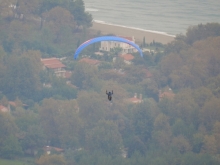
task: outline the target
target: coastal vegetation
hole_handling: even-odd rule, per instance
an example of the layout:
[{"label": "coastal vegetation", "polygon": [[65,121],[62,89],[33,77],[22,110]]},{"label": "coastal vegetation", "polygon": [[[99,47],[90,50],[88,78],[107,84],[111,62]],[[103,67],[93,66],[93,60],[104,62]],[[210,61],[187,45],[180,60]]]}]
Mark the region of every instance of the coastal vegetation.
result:
[{"label": "coastal vegetation", "polygon": [[[83,0],[70,1],[66,0],[22,0],[18,1],[10,0],[2,0],[0,6],[0,107],[10,108],[10,112],[0,112],[0,164],[22,164],[47,165],[51,164],[64,165],[99,165],[103,164],[134,165],[159,165],[163,164],[176,165],[186,165],[205,164],[216,165],[220,163],[220,57],[220,23],[201,24],[189,27],[185,35],[177,35],[175,40],[165,45],[158,43],[143,43],[144,47],[154,47],[154,53],[145,51],[142,59],[138,53],[133,54],[134,58],[132,65],[126,65],[122,59],[117,56],[118,49],[105,53],[102,57],[94,54],[99,49],[98,45],[90,46],[83,51],[82,55],[100,60],[100,65],[96,66],[73,60],[73,53],[79,44],[89,38],[102,35],[99,32],[95,33],[88,30],[92,23],[92,16],[85,12]],[[49,57],[66,58],[63,62],[72,74],[67,83],[65,79],[57,77],[51,72],[47,72],[42,69],[41,59]],[[108,102],[105,90],[114,90],[112,103]],[[135,104],[131,101],[135,96],[141,101]],[[112,57],[117,57],[116,61],[112,63]],[[50,88],[44,86],[50,84]]]}]

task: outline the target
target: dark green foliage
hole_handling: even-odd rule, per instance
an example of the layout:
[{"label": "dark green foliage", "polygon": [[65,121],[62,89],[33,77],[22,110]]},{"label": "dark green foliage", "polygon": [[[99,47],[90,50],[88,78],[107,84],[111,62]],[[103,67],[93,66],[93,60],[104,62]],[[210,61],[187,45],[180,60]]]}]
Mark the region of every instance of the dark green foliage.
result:
[{"label": "dark green foliage", "polygon": [[133,110],[135,111],[133,115],[134,115],[133,122],[135,133],[141,140],[142,141],[145,143],[151,138],[151,134],[153,130],[153,125],[154,117],[152,113],[152,109],[151,105],[148,104],[151,102],[145,102],[140,104]]},{"label": "dark green foliage", "polygon": [[181,165],[192,165],[199,164],[212,165],[216,165],[220,163],[217,160],[213,159],[211,155],[205,154],[195,154],[190,152],[186,154],[182,157],[182,160]]},{"label": "dark green foliage", "polygon": [[[157,52],[145,53],[143,59],[138,54],[134,54],[135,58],[130,66],[126,66],[121,58],[117,58],[116,63],[112,64],[112,58],[117,56],[121,49],[115,49],[101,57],[93,54],[98,50],[99,45],[95,44],[87,48],[83,53],[104,62],[98,67],[72,61],[72,54],[81,42],[91,37],[87,29],[91,24],[92,16],[85,12],[84,2],[80,0],[73,1],[65,0],[26,1],[20,0],[19,4],[23,11],[33,18],[42,17],[42,21],[24,20],[9,18],[0,18],[0,93],[1,105],[8,106],[8,102],[5,96],[11,101],[15,100],[18,96],[27,106],[22,110],[22,104],[12,108],[10,113],[0,113],[0,158],[13,159],[27,153],[34,155],[34,150],[39,150],[39,158],[43,153],[42,148],[46,145],[63,148],[68,165],[110,165],[114,164],[127,165],[157,165],[165,164],[170,165],[201,164],[219,164],[215,158],[219,155],[220,147],[220,142],[218,125],[219,117],[220,78],[219,63],[219,24],[215,23],[202,24],[188,29],[186,36],[181,35],[177,36],[176,40],[166,45],[154,42],[147,45],[143,37],[143,46],[153,48]],[[71,82],[78,87],[70,86],[63,79],[54,77],[52,73],[42,71],[38,65],[41,57],[55,57],[71,56],[66,62],[67,68],[73,71]],[[175,94],[174,99],[158,97],[160,88],[170,86]],[[137,92],[143,94],[144,100],[141,104],[133,104],[127,99]],[[113,102],[108,102],[105,92],[106,88],[110,90],[114,89]],[[153,73],[153,77],[147,77],[145,69],[150,66],[149,70]],[[51,88],[43,87],[43,83],[51,84]],[[122,158],[121,153],[127,153],[127,158]],[[61,13],[65,13],[64,17],[60,17]],[[60,24],[59,20],[66,23]],[[69,18],[65,22],[63,18]],[[21,12],[19,8],[16,12]]]},{"label": "dark green foliage", "polygon": [[18,96],[27,98],[31,98],[32,95],[36,90],[38,86],[39,82],[36,71],[33,66],[30,59],[25,57],[22,57],[18,58],[15,57],[8,59],[6,63],[7,69],[7,70],[4,74],[4,78],[2,84],[1,82],[0,88],[6,95],[6,96],[12,100],[13,100]]},{"label": "dark green foliage", "polygon": [[1,146],[0,155],[2,157],[7,159],[11,159],[21,156],[23,152],[22,153],[22,149],[19,143],[17,138],[12,135],[8,136],[10,137],[7,137]]},{"label": "dark green foliage", "polygon": [[47,43],[43,43],[40,41],[23,41],[21,45],[21,46],[24,50],[28,50],[30,49],[35,50],[39,50],[44,54],[58,54],[58,50],[57,49],[54,45]]},{"label": "dark green foliage", "polygon": [[96,150],[101,152],[106,155],[111,155],[109,156],[115,157],[121,154],[122,140],[120,133],[118,131],[117,125],[110,121],[99,121],[97,125],[90,131],[88,131],[88,133],[86,136],[86,147],[91,151],[92,151]]},{"label": "dark green foliage", "polygon": [[185,40],[186,42],[187,43],[191,45],[196,41],[205,39],[209,37],[213,37],[220,36],[220,24],[218,23],[209,23],[205,24],[200,24],[197,26],[189,27],[187,31]]},{"label": "dark green foliage", "polygon": [[85,12],[85,9],[83,0],[78,0],[74,1],[70,1],[68,8],[73,15],[74,15],[75,21],[76,21],[78,26],[82,26],[89,27],[91,26],[92,16],[88,13]]},{"label": "dark green foliage", "polygon": [[94,66],[91,66],[85,63],[78,63],[74,68],[74,72],[71,78],[71,83],[75,85],[81,89],[84,89],[93,88],[98,84],[97,79],[98,79],[97,76],[98,68]]},{"label": "dark green foliage", "polygon": [[0,157],[6,158],[8,159],[12,159],[14,158],[22,155],[22,150],[17,137],[15,136],[18,131],[17,127],[12,116],[10,114],[6,114],[2,112],[0,112],[0,133],[1,131],[0,138]]},{"label": "dark green foliage", "polygon": [[63,86],[48,88],[43,88],[42,90],[36,91],[34,95],[31,98],[36,101],[40,101],[44,99],[45,98],[52,98],[50,97],[58,98],[62,100],[68,99],[72,99],[76,98],[77,94],[77,93],[76,89],[73,88],[67,85],[63,85]]},{"label": "dark green foliage", "polygon": [[55,7],[60,6],[65,8],[70,11],[73,16],[74,16],[74,20],[75,20],[78,26],[82,26],[89,27],[91,26],[92,16],[89,14],[85,12],[84,2],[81,0],[72,1],[68,0],[61,1],[59,0],[43,0],[40,7],[40,12],[43,13],[50,10]]},{"label": "dark green foliage", "polygon": [[128,143],[127,146],[128,148],[127,155],[129,158],[136,152],[140,153],[141,155],[145,155],[147,151],[147,147],[145,143],[137,136],[134,136],[134,137],[130,139],[127,143]]},{"label": "dark green foliage", "polygon": [[6,52],[11,53],[13,49],[14,43],[14,41],[10,40],[3,40],[3,44],[2,42],[3,47]]},{"label": "dark green foliage", "polygon": [[176,119],[175,123],[172,125],[172,131],[174,136],[182,135],[186,137],[191,139],[192,137],[192,135],[195,131],[195,129],[193,125],[191,124],[185,124],[185,122],[184,121],[180,119]]}]

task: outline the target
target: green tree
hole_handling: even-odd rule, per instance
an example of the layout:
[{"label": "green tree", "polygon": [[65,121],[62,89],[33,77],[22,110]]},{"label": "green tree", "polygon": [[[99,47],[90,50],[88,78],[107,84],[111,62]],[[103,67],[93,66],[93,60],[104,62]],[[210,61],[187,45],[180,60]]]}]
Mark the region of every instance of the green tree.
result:
[{"label": "green tree", "polygon": [[196,41],[205,39],[209,37],[216,36],[220,36],[220,24],[218,23],[208,23],[204,25],[202,24],[200,24],[196,26],[192,26],[187,29],[186,38],[186,43],[191,44],[192,44]]},{"label": "green tree", "polygon": [[6,53],[3,47],[0,45],[0,65],[2,65],[4,61],[5,56],[6,58]]},{"label": "green tree", "polygon": [[217,75],[219,76],[209,78],[206,83],[208,88],[209,88],[216,97],[219,97],[220,95],[220,86],[219,88],[220,80],[220,75]]},{"label": "green tree", "polygon": [[172,145],[176,147],[181,154],[191,151],[191,149],[192,149],[190,144],[186,138],[182,135],[180,135],[178,136],[173,138],[172,141]]},{"label": "green tree", "polygon": [[11,134],[8,138],[7,136],[7,140],[6,138],[3,144],[2,144],[0,152],[1,152],[0,156],[7,159],[12,159],[16,157],[21,156],[23,152],[22,151],[21,145],[20,145],[18,140],[17,137],[16,137],[12,135]]},{"label": "green tree", "polygon": [[154,119],[157,114],[157,107],[152,99],[147,101],[140,104],[135,107],[133,117],[133,122],[135,133],[141,140],[145,143],[151,138],[153,129],[154,129]]},{"label": "green tree", "polygon": [[170,124],[169,123],[168,116],[165,115],[161,113],[160,114],[159,113],[155,119],[154,124],[154,129],[152,135],[152,139],[154,139],[154,140],[157,144],[157,145],[163,149],[169,148],[169,146],[171,142],[172,133]]},{"label": "green tree", "polygon": [[60,7],[56,7],[47,12],[43,13],[43,17],[46,21],[45,20],[44,26],[48,27],[54,34],[56,36],[55,43],[61,43],[63,39],[62,36],[62,30],[65,28],[69,28],[70,30],[70,34],[71,30],[74,30],[76,26],[76,23],[74,21],[74,17],[69,11],[64,8]]},{"label": "green tree", "polygon": [[67,9],[68,7],[68,9],[74,17],[79,28],[81,26],[85,27],[89,27],[92,26],[92,15],[86,12],[85,11],[84,1],[82,0],[77,0],[75,1],[70,1],[70,4],[69,2]]},{"label": "green tree", "polygon": [[117,125],[112,122],[113,121],[107,121],[103,120],[98,122],[97,126],[96,126],[91,130],[87,132],[86,137],[86,145],[91,152],[95,151],[93,150],[98,150],[104,153],[104,154],[113,156],[113,157],[118,155],[121,154],[122,143],[122,139],[120,133],[119,133]]},{"label": "green tree", "polygon": [[217,142],[214,135],[206,135],[204,138],[204,144],[203,144],[201,152],[204,153],[213,154],[217,154],[217,149],[218,145],[217,147]]},{"label": "green tree", "polygon": [[21,108],[16,108],[16,111],[13,112],[13,115],[15,118],[16,125],[18,126],[20,130],[18,135],[22,138],[20,140],[22,147],[23,151],[31,150],[30,154],[34,154],[34,151],[40,148],[42,148],[46,141],[44,133],[39,120],[39,115],[30,110],[25,110]]},{"label": "green tree", "polygon": [[41,1],[40,9],[40,13],[43,13],[52,9],[59,6],[64,8],[71,12],[71,13],[74,17],[74,19],[76,22],[78,27],[82,27],[80,26],[87,27],[91,27],[92,17],[89,13],[85,12],[85,8],[84,3],[82,0],[78,0],[74,1],[66,0],[61,1],[59,0],[43,0],[45,1]]},{"label": "green tree", "polygon": [[[12,20],[8,27],[8,33],[9,31],[8,38],[6,38],[8,42],[11,42],[15,44],[11,46],[14,50],[15,52],[15,48],[16,49],[20,51],[21,49],[20,45],[18,44],[20,44],[26,39],[30,36],[32,36],[32,28],[31,24],[25,23],[22,22],[16,19],[14,20]],[[17,54],[16,52],[15,54]]]},{"label": "green tree", "polygon": [[[164,51],[166,54],[175,53],[179,53],[185,50],[188,50],[190,46],[186,43],[185,43],[184,39],[178,39],[177,37],[177,39],[167,44]],[[182,37],[185,38],[185,36]]]},{"label": "green tree", "polygon": [[167,77],[169,77],[170,74],[175,70],[183,65],[183,61],[182,60],[177,54],[173,53],[169,54],[169,55],[164,57],[161,62],[160,65],[160,69],[163,74]]},{"label": "green tree", "polygon": [[83,141],[83,122],[79,117],[79,108],[75,100],[70,100],[66,101],[62,101],[62,110],[60,111],[58,116],[56,116],[56,120],[58,124],[58,128],[57,128],[60,132],[59,138],[61,143],[61,146],[64,148],[75,148],[80,147]]},{"label": "green tree", "polygon": [[146,47],[146,44],[145,37],[143,37],[143,47]]},{"label": "green tree", "polygon": [[55,7],[60,6],[64,3],[68,1],[63,0],[65,1],[55,0],[43,0],[42,2],[41,0],[40,7],[40,13],[43,13],[50,10]]},{"label": "green tree", "polygon": [[49,145],[55,146],[59,146],[60,145],[59,134],[60,136],[60,131],[58,128],[58,124],[56,120],[57,117],[55,116],[59,116],[59,110],[63,109],[62,108],[62,104],[61,106],[58,101],[53,99],[44,99],[40,108],[39,107],[40,123],[41,123]]},{"label": "green tree", "polygon": [[184,67],[180,67],[180,69],[177,69],[172,72],[169,77],[170,77],[171,81],[171,87],[174,89],[179,89],[187,87],[193,86],[192,83],[193,76],[190,71],[190,69],[186,66],[182,66]]},{"label": "green tree", "polygon": [[187,138],[191,138],[192,137],[194,132],[195,132],[195,128],[194,128],[193,124],[186,124],[182,119],[178,118],[177,117],[173,125],[172,126],[172,131],[174,136],[178,136],[182,135]]},{"label": "green tree", "polygon": [[56,100],[51,98],[49,99],[44,99],[40,108],[39,107],[40,123],[41,123],[48,142],[48,144],[50,140],[50,145],[54,146],[71,147],[75,147],[80,144],[78,144],[82,127],[82,123],[80,119],[78,117],[78,110],[79,112],[78,106],[75,101],[71,100],[66,101],[58,100]]},{"label": "green tree", "polygon": [[27,130],[24,134],[24,138],[21,141],[22,146],[23,150],[29,150],[31,151],[30,154],[34,155],[34,151],[41,149],[42,149],[42,147],[46,144],[46,140],[45,135],[42,128],[40,124],[38,122],[38,125],[30,125]]},{"label": "green tree", "polygon": [[201,134],[203,133],[196,133],[193,135],[192,144],[192,151],[196,153],[200,153],[201,149],[203,145],[204,135]]},{"label": "green tree", "polygon": [[16,108],[16,111],[12,112],[13,115],[15,119],[16,124],[22,132],[23,131],[27,131],[29,126],[35,125],[39,124],[39,118],[38,114],[37,114],[30,110],[27,111],[22,108],[18,107],[20,108]]},{"label": "green tree", "polygon": [[143,91],[142,90],[143,94],[143,95],[148,96],[146,97],[152,98],[157,101],[159,100],[158,93],[159,93],[158,90],[158,86],[154,79],[144,79],[143,81],[139,83],[142,87]]},{"label": "green tree", "polygon": [[77,100],[79,107],[79,114],[80,118],[82,118],[85,124],[85,127],[89,129],[93,128],[97,123],[100,120],[105,118],[106,116],[106,112],[107,114],[110,110],[108,106],[106,106],[106,98],[103,98],[102,95],[97,94],[99,93],[93,92],[88,93],[86,92],[83,92],[79,93]]},{"label": "green tree", "polygon": [[198,126],[198,116],[197,118],[198,112],[198,105],[196,104],[192,95],[192,91],[189,89],[183,89],[182,91],[177,94],[176,95],[173,102],[172,113],[173,113],[172,116],[175,117],[175,115],[180,118],[186,123],[196,125],[194,126]]},{"label": "green tree", "polygon": [[21,154],[22,152],[21,147],[16,136],[15,136],[18,131],[18,129],[16,125],[13,117],[8,113],[6,113],[0,112],[0,133],[1,131],[0,138],[0,156],[6,158],[13,158],[17,155]]},{"label": "green tree", "polygon": [[138,152],[143,155],[145,155],[145,154],[147,150],[147,145],[137,136],[133,136],[135,137],[130,138],[128,143],[126,147],[128,147],[127,155],[129,158],[133,156],[136,152]]},{"label": "green tree", "polygon": [[71,82],[78,87],[84,89],[86,89],[94,87],[96,83],[99,84],[97,81],[98,77],[97,76],[98,71],[97,67],[88,65],[89,64],[82,63],[78,63],[74,68],[74,72],[71,78]]},{"label": "green tree", "polygon": [[7,70],[4,74],[4,78],[1,85],[1,90],[5,93],[8,98],[14,100],[15,98],[20,96],[24,98],[32,98],[34,92],[39,89],[40,85],[39,73],[40,69],[39,65],[40,61],[34,63],[34,54],[30,53],[27,54],[32,55],[32,56],[27,57],[21,56],[23,57],[12,57],[7,59],[6,64]]},{"label": "green tree", "polygon": [[208,101],[205,102],[203,107],[200,111],[199,113],[200,121],[204,124],[207,129],[207,130],[211,130],[212,129],[215,122],[219,120],[220,116],[220,110],[219,112],[220,103],[219,98],[214,98],[216,97],[212,98]]},{"label": "green tree", "polygon": [[189,165],[202,164],[206,164],[215,165],[219,164],[219,161],[215,158],[213,158],[213,156],[209,154],[196,154],[192,152],[188,152],[182,156],[181,159],[181,165]]},{"label": "green tree", "polygon": [[217,144],[217,149],[219,153],[220,150],[220,122],[218,121],[216,121],[213,127],[213,134],[215,137]]},{"label": "green tree", "polygon": [[20,16],[20,14],[24,14],[26,16],[30,15],[37,14],[39,13],[40,5],[40,0],[21,0],[17,1],[17,5],[16,3],[17,7],[16,11]]},{"label": "green tree", "polygon": [[193,96],[195,101],[199,106],[201,108],[203,107],[205,102],[210,100],[214,95],[213,95],[211,90],[205,87],[201,87],[194,90],[196,91],[193,92]]},{"label": "green tree", "polygon": [[171,132],[171,128],[169,123],[169,119],[168,116],[164,115],[166,114],[160,113],[160,115],[159,113],[155,119],[154,124],[154,130],[165,130],[167,132]]}]

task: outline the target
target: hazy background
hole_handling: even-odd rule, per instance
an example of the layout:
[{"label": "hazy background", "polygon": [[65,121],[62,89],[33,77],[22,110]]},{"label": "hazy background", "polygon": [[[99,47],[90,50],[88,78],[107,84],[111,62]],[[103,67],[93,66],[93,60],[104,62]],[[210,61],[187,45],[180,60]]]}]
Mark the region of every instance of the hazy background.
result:
[{"label": "hazy background", "polygon": [[174,35],[182,33],[184,35],[188,27],[192,25],[196,25],[201,23],[205,24],[208,22],[220,22],[220,0],[119,0],[121,1],[115,0],[84,0],[85,6],[87,11],[92,14],[94,20],[105,21],[103,22],[144,29],[163,32]]}]

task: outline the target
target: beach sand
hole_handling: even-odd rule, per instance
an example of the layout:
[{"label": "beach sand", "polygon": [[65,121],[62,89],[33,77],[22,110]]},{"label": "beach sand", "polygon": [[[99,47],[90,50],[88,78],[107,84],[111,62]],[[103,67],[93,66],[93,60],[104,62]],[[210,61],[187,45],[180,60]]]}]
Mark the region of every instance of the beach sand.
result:
[{"label": "beach sand", "polygon": [[90,29],[94,31],[100,31],[102,35],[111,34],[117,35],[119,36],[130,37],[134,36],[136,43],[140,43],[139,44],[143,43],[143,39],[145,36],[145,42],[149,44],[149,43],[154,42],[152,41],[163,43],[161,44],[166,44],[174,40],[175,36],[170,35],[161,33],[159,32],[148,31],[139,29],[132,28],[121,26],[109,24],[107,24],[99,22],[93,22],[93,26]]}]

